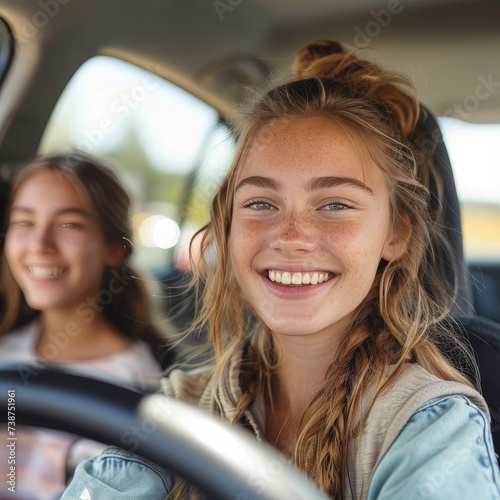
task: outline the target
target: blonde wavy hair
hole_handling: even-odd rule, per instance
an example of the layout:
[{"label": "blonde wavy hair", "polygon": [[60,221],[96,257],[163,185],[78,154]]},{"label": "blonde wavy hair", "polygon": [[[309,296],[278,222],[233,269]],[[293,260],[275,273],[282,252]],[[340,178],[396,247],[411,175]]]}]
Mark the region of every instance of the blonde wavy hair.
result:
[{"label": "blonde wavy hair", "polygon": [[[272,410],[276,367],[278,363],[269,331],[245,301],[233,276],[228,244],[230,236],[235,183],[248,150],[269,139],[264,128],[273,121],[326,115],[348,130],[360,148],[369,153],[384,175],[389,187],[393,227],[409,236],[404,253],[394,261],[380,263],[372,288],[357,312],[355,319],[332,360],[322,388],[313,398],[313,402],[303,415],[291,458],[323,491],[335,498],[341,498],[349,487],[348,461],[351,442],[362,433],[367,415],[375,399],[398,377],[405,363],[417,363],[440,378],[472,385],[459,368],[461,363],[473,365],[469,352],[456,337],[447,319],[454,301],[453,284],[445,284],[437,269],[433,249],[439,242],[444,248],[440,203],[432,204],[428,186],[431,178],[436,181],[431,149],[418,130],[419,104],[412,86],[403,76],[386,72],[377,65],[362,59],[355,53],[346,53],[339,43],[327,39],[309,43],[299,51],[293,80],[275,87],[260,96],[238,127],[239,145],[233,164],[212,203],[210,223],[203,228],[202,263],[196,267],[196,281],[203,289],[203,303],[196,328],[202,325],[208,328],[215,353],[214,387],[221,383],[233,354],[249,338],[251,347],[242,369],[243,391],[233,423],[241,422],[243,413],[262,391],[267,405]],[[373,386],[375,390],[364,415],[355,414]],[[214,408],[221,407],[214,389]],[[387,377],[388,365],[395,367],[393,373]],[[181,498],[181,487],[173,497]],[[450,249],[449,262],[455,259]]]}]

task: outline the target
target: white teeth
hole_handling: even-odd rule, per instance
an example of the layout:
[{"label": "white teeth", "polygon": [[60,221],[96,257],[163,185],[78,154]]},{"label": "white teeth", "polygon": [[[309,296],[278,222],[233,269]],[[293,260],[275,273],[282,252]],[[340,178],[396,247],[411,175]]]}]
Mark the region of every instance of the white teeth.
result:
[{"label": "white teeth", "polygon": [[60,275],[64,272],[65,268],[55,267],[50,268],[42,267],[27,267],[30,274],[37,278],[47,278],[56,277]]},{"label": "white teeth", "polygon": [[292,273],[288,272],[284,272],[269,270],[268,273],[268,277],[271,281],[284,284],[285,285],[315,285],[319,283],[322,283],[330,279],[330,273],[319,273],[315,272],[311,274],[307,273],[294,272]]}]

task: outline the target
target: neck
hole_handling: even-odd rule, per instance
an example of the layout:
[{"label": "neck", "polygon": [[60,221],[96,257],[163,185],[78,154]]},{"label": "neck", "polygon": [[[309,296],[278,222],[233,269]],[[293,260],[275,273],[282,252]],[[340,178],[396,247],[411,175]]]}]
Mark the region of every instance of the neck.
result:
[{"label": "neck", "polygon": [[323,339],[308,337],[281,336],[275,339],[275,345],[279,356],[282,361],[277,371],[279,397],[283,404],[299,411],[306,408],[314,395],[324,384],[326,372],[331,364],[335,351],[335,346],[330,339]]},{"label": "neck", "polygon": [[77,315],[72,311],[57,310],[59,311],[43,311],[41,317],[41,334],[36,346],[36,351],[38,355],[51,361],[81,361],[95,359],[121,351],[130,345],[130,341],[118,332],[114,328],[101,313],[97,313],[91,318]]},{"label": "neck", "polygon": [[272,406],[266,408],[266,439],[288,456],[292,451],[294,442],[299,432],[300,423],[305,410],[310,407],[313,397],[321,388],[325,381],[325,374],[331,364],[335,351],[335,346],[330,339],[323,339],[308,337],[274,336],[274,344],[281,361],[277,370],[277,383],[276,392],[273,396]]}]

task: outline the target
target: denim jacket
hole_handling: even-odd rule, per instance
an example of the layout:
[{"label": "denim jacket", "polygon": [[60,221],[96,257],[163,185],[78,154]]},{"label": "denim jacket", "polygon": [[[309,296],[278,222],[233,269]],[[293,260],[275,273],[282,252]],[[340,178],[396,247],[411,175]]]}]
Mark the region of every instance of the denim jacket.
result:
[{"label": "denim jacket", "polygon": [[[411,365],[392,387],[377,400],[369,415],[365,431],[359,442],[354,444],[349,468],[355,483],[353,491],[347,491],[344,498],[381,499],[485,499],[500,500],[500,474],[492,443],[491,430],[484,401],[476,392],[460,384],[439,381],[420,367]],[[78,465],[73,481],[63,495],[62,500],[164,500],[171,488],[173,479],[170,473],[145,460],[123,450],[110,449],[100,456]],[[166,394],[197,403],[210,410],[210,373],[202,369],[189,373],[173,372],[163,383]],[[224,417],[230,420],[240,393],[238,368],[242,355],[232,365],[236,367],[219,387],[219,397],[223,404]],[[262,421],[255,406],[247,412],[246,422],[255,432],[258,439],[262,439],[263,432],[258,423]]]},{"label": "denim jacket", "polygon": [[[445,500],[495,500],[500,499],[500,477],[497,460],[494,454],[489,423],[483,412],[462,396],[444,396],[428,402],[414,413],[377,467],[370,482],[367,500],[418,500],[422,499]],[[74,477],[61,500],[165,500],[173,481],[170,473],[145,459],[120,449],[110,448],[98,457],[79,464]]]}]

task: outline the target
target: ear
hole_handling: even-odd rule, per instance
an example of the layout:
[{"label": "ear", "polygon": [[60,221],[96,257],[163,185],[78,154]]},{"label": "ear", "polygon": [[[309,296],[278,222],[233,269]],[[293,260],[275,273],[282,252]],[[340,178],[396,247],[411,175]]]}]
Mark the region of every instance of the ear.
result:
[{"label": "ear", "polygon": [[108,253],[106,261],[106,265],[113,267],[120,263],[120,262],[124,260],[125,256],[125,248],[121,242],[117,242],[113,243],[108,243]]},{"label": "ear", "polygon": [[405,213],[400,219],[395,227],[390,231],[382,253],[382,258],[388,262],[398,259],[405,251],[407,247],[412,231],[412,228],[409,216]]}]

